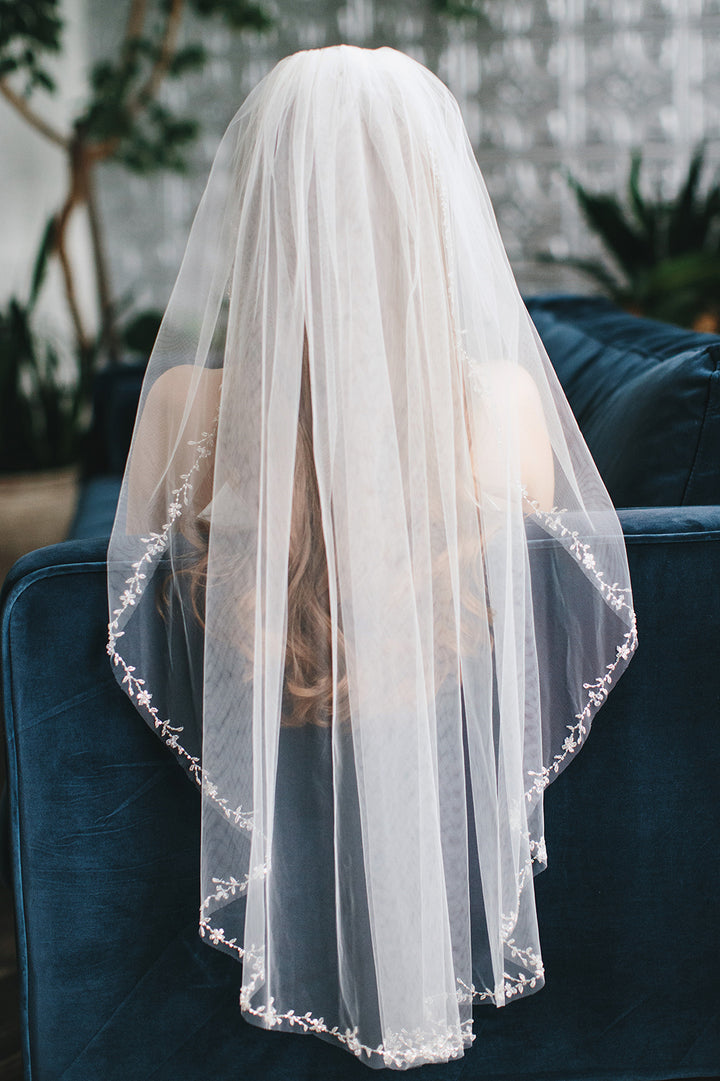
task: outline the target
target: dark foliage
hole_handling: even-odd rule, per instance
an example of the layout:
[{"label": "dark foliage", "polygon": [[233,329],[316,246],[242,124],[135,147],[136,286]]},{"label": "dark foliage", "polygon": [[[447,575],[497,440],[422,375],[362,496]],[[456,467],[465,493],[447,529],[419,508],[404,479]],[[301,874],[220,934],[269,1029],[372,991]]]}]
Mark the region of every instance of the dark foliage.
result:
[{"label": "dark foliage", "polygon": [[612,297],[624,306],[666,320],[689,326],[717,318],[720,313],[720,183],[714,182],[703,193],[700,183],[705,154],[702,144],[692,156],[685,179],[674,197],[664,198],[658,193],[652,200],[644,197],[640,189],[641,155],[637,152],[632,156],[625,202],[613,195],[593,193],[571,175],[568,180],[588,225],[603,243],[616,269],[612,270],[599,260],[542,256],[544,260],[571,266],[589,275]]}]

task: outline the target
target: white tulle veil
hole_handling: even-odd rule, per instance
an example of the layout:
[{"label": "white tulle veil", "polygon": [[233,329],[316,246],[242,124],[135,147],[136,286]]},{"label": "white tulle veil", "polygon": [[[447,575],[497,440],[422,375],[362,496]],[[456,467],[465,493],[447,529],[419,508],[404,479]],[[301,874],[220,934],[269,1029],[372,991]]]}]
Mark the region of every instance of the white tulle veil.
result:
[{"label": "white tulle veil", "polygon": [[241,1008],[248,1021],[270,1028],[313,1033],[339,1043],[371,1066],[405,1068],[460,1056],[472,1040],[472,1004],[502,1006],[543,986],[532,874],[544,868],[543,792],[584,743],[594,714],[628,663],[637,638],[625,552],[616,515],[521,301],[457,105],[443,83],[398,51],[342,47],[298,53],[280,62],[246,99],[221,142],[149,366],[108,555],[109,655],[122,688],[202,790],[200,932],[208,943],[237,957]]}]

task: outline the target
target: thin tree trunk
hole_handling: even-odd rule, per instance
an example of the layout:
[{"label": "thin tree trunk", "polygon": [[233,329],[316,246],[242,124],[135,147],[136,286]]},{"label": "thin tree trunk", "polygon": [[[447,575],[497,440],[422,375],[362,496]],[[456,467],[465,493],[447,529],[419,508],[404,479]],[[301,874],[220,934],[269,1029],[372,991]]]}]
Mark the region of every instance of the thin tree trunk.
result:
[{"label": "thin tree trunk", "polygon": [[79,350],[84,354],[89,351],[89,338],[85,330],[78,304],[71,264],[69,259],[64,236],[56,244],[56,251],[62,270],[66,296],[67,301],[74,327]]},{"label": "thin tree trunk", "polygon": [[78,347],[83,357],[88,354],[90,347],[90,338],[85,329],[78,302],[72,266],[67,249],[67,233],[69,222],[75,208],[86,202],[86,187],[85,174],[87,170],[87,158],[81,137],[76,134],[70,144],[69,150],[70,184],[66,200],[56,217],[54,247],[61,264],[67,300],[75,330]]},{"label": "thin tree trunk", "polygon": [[26,122],[46,138],[66,151],[69,147],[70,140],[54,128],[32,109],[24,97],[16,92],[5,79],[0,79],[0,92]]},{"label": "thin tree trunk", "polygon": [[101,339],[107,348],[110,364],[114,366],[120,363],[120,349],[117,334],[108,263],[97,200],[93,165],[88,161],[85,178],[85,194],[92,241],[98,300],[100,312]]}]

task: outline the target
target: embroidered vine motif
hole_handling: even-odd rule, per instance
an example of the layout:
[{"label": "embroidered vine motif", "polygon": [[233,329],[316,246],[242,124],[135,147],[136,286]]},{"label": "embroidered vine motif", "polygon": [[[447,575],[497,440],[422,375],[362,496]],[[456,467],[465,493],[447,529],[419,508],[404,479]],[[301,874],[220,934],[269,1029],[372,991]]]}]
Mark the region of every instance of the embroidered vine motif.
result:
[{"label": "embroidered vine motif", "polygon": [[200,915],[202,920],[204,914],[210,907],[214,901],[222,901],[241,896],[246,892],[251,881],[260,880],[267,877],[271,864],[267,861],[259,865],[250,872],[246,873],[243,879],[236,879],[233,875],[227,880],[213,877],[212,882],[216,886],[215,893],[207,896],[202,902],[200,908]]},{"label": "embroidered vine motif", "polygon": [[532,509],[534,515],[541,520],[545,528],[563,538],[572,538],[572,542],[567,548],[580,564],[594,576],[598,583],[598,587],[602,595],[615,610],[619,612],[625,607],[634,619],[635,613],[628,601],[631,591],[629,587],[620,587],[618,583],[610,584],[605,581],[603,572],[598,569],[590,545],[581,541],[578,531],[569,529],[563,522],[561,516],[568,513],[567,509],[553,508],[549,511],[544,511],[537,502],[530,496],[524,486],[520,486],[520,491],[524,500]]},{"label": "embroidered vine motif", "polygon": [[547,864],[547,856],[546,845],[544,836],[537,840],[531,838],[528,830],[524,835],[529,848],[530,855],[517,875],[517,893],[518,907],[509,914],[501,913],[501,936],[503,943],[509,945],[511,941],[509,937],[516,927],[519,914],[519,901],[526,883],[533,878],[533,864],[538,863]]},{"label": "embroidered vine motif", "polygon": [[529,495],[525,488],[521,487],[522,496],[535,515],[547,529],[562,538],[572,540],[567,549],[584,569],[596,579],[601,596],[618,612],[627,609],[631,620],[629,628],[616,648],[615,659],[606,666],[606,670],[592,683],[584,683],[583,688],[587,693],[587,700],[581,712],[575,715],[575,724],[567,725],[568,735],[563,742],[561,751],[555,755],[552,763],[538,771],[528,771],[528,776],[535,779],[525,795],[528,801],[532,800],[534,794],[541,794],[550,782],[552,773],[557,774],[564,760],[579,748],[588,732],[587,725],[593,713],[607,699],[613,680],[615,671],[622,661],[627,661],[635,650],[638,642],[636,616],[629,599],[631,592],[630,588],[606,582],[602,571],[598,568],[589,544],[582,541],[577,531],[569,529],[561,519],[566,510],[555,508],[545,512]]},{"label": "embroidered vine motif", "polygon": [[[480,396],[487,396],[490,389],[490,381],[487,371],[487,365],[485,368],[478,362],[470,357],[465,349],[461,344],[460,349],[468,374],[468,381],[474,393]],[[500,432],[499,428],[496,424],[495,431]]]},{"label": "embroidered vine motif", "polygon": [[241,829],[253,832],[255,819],[254,812],[245,811],[239,806],[233,809],[226,798],[219,795],[218,786],[209,780],[205,771],[203,775],[203,792],[210,797],[223,812],[228,820],[232,822]]},{"label": "embroidered vine motif", "polygon": [[531,852],[532,862],[547,864],[547,853],[545,837],[543,836],[536,840],[531,838],[529,842]]},{"label": "embroidered vine motif", "polygon": [[473,985],[468,985],[458,977],[458,1001],[465,1004],[487,1002],[497,1005],[514,996],[521,995],[529,989],[534,989],[538,986],[538,982],[544,978],[544,968],[541,958],[529,947],[524,950],[516,946],[512,939],[512,949],[521,963],[527,964],[531,971],[529,975],[522,973],[516,977],[504,971],[502,982],[499,982],[494,991],[487,989],[480,991]]},{"label": "embroidered vine motif", "polygon": [[242,880],[237,879],[233,876],[226,880],[213,877],[212,881],[216,886],[215,893],[210,895],[203,900],[200,906],[199,933],[203,939],[208,938],[211,944],[215,946],[222,945],[234,952],[239,960],[245,959],[246,965],[249,952],[239,945],[236,937],[228,939],[223,928],[213,927],[210,921],[212,914],[206,914],[212,903],[241,896],[246,892],[251,881],[258,880],[266,877],[269,869],[269,863],[259,866],[244,876]]},{"label": "embroidered vine motif", "polygon": [[181,485],[172,491],[170,504],[167,511],[167,520],[159,533],[151,531],[149,536],[141,538],[146,547],[140,559],[131,565],[134,573],[125,582],[126,588],[120,596],[120,607],[113,610],[113,618],[108,625],[108,639],[106,650],[114,665],[121,668],[123,675],[121,682],[130,698],[134,698],[138,706],[146,710],[164,743],[186,762],[190,773],[202,789],[220,808],[228,820],[243,829],[252,831],[254,822],[253,813],[245,811],[240,807],[232,808],[227,799],[219,795],[217,786],[204,773],[198,757],[189,753],[179,740],[184,726],[173,726],[169,719],[162,719],[143,678],[137,676],[135,666],[128,664],[116,648],[117,641],[126,633],[119,629],[120,619],[127,609],[135,606],[142,595],[147,576],[145,570],[157,556],[166,550],[173,525],[188,504],[194,481],[193,476],[200,468],[202,461],[212,455],[216,439],[219,416],[219,404],[211,428],[201,433],[200,440],[187,440],[187,445],[196,448],[195,458],[189,470],[180,476]]},{"label": "embroidered vine motif", "polygon": [[208,918],[204,917],[200,919],[199,930],[200,936],[204,939],[207,937],[212,945],[216,946],[223,945],[235,952],[237,958],[241,960],[245,955],[245,950],[237,942],[237,938],[227,939],[223,928],[213,928]]},{"label": "embroidered vine motif", "polygon": [[544,975],[544,968],[541,957],[530,947],[522,948],[517,945],[514,938],[507,940],[504,944],[513,959],[531,971],[535,977]]},{"label": "embroidered vine motif", "polygon": [[[315,1018],[310,1010],[301,1015],[294,1010],[279,1012],[275,1007],[273,998],[258,1007],[252,1007],[252,997],[265,979],[264,950],[253,945],[246,949],[238,945],[236,938],[227,939],[223,928],[212,928],[208,917],[202,916],[199,934],[215,945],[223,945],[243,960],[243,984],[240,991],[239,1002],[241,1009],[255,1017],[268,1029],[284,1024],[312,1033],[331,1036],[358,1057],[380,1056],[386,1065],[400,1068],[420,1061],[441,1061],[461,1056],[464,1048],[474,1041],[471,1017],[462,1022],[457,1030],[432,1033],[424,1031],[394,1033],[387,1037],[385,1043],[372,1047],[360,1042],[357,1028],[341,1030],[339,1026],[328,1027],[323,1018]],[[458,978],[456,996],[459,1004],[503,1001],[535,988],[544,976],[544,969],[540,957],[530,948],[522,949],[512,940],[507,944],[513,957],[530,969],[530,974],[511,975],[504,971],[502,983],[494,991],[477,989]],[[244,883],[232,878],[228,881],[213,879],[218,888],[214,897],[234,896],[242,891]]]},{"label": "embroidered vine motif", "polygon": [[275,1007],[273,997],[268,1003],[255,1008],[249,1006],[249,997],[244,988],[241,997],[241,1006],[244,1011],[258,1018],[266,1028],[270,1029],[283,1024],[300,1029],[304,1032],[331,1036],[358,1057],[368,1057],[379,1056],[387,1067],[402,1068],[420,1062],[442,1062],[462,1056],[465,1047],[470,1045],[475,1039],[472,1029],[472,1017],[460,1023],[456,1029],[431,1032],[425,1030],[405,1031],[389,1034],[384,1042],[374,1047],[361,1043],[357,1028],[343,1030],[338,1026],[329,1027],[322,1018],[315,1018],[310,1011],[299,1015],[294,1009],[280,1014]]},{"label": "embroidered vine motif", "polygon": [[[203,900],[200,907],[199,934],[215,946],[222,945],[243,962],[243,984],[240,995],[241,1009],[259,1018],[268,1029],[283,1024],[334,1037],[356,1056],[380,1055],[386,1065],[406,1066],[418,1061],[444,1061],[461,1056],[464,1046],[474,1041],[471,1018],[461,1024],[459,1032],[392,1034],[385,1043],[373,1048],[359,1042],[357,1029],[328,1028],[323,1019],[313,1017],[310,1011],[301,1016],[292,1010],[278,1014],[272,1001],[254,1009],[250,1001],[264,977],[263,953],[255,945],[246,950],[236,939],[227,937],[223,928],[211,925],[211,904],[244,895],[251,881],[267,876],[269,867],[265,863],[242,878],[212,879],[216,891]],[[147,549],[134,565],[108,627],[107,651],[116,667],[121,667],[128,696],[148,713],[164,742],[187,762],[190,774],[229,819],[242,829],[253,830],[253,813],[232,807],[204,773],[198,757],[190,754],[178,740],[183,728],[161,718],[143,678],[135,674],[135,667],[127,664],[115,646],[125,632],[119,629],[120,617],[142,597],[147,566],[166,549],[173,524],[188,504],[194,476],[204,459],[212,454],[216,437],[219,407],[212,426],[199,440],[188,440],[188,445],[196,447],[195,461],[173,493],[163,530],[142,538]],[[578,716],[553,764],[536,774],[531,793],[545,789],[552,771],[557,772],[563,759],[580,745],[593,707],[602,703],[607,696],[615,667],[630,656],[637,643],[634,613],[627,601],[628,591],[607,584],[596,567],[590,548],[562,523],[559,509],[544,513],[523,488],[523,496],[549,530],[572,539],[569,549],[579,562],[596,577],[603,595],[618,612],[625,606],[632,614],[632,625],[605,674],[583,688],[588,691],[588,703]],[[494,991],[477,989],[458,980],[457,998],[460,1003],[506,1000],[535,988],[544,974],[541,958],[529,947],[519,947],[510,935],[517,921],[517,912],[503,919],[503,942],[511,958],[530,970],[517,976],[503,973],[503,980]],[[533,862],[546,862],[545,838],[529,841],[531,856],[518,875],[518,894],[530,876]],[[483,374],[460,344],[459,349],[474,391],[483,392]],[[445,227],[447,211],[441,187],[441,203]],[[456,317],[454,292],[451,288],[451,306]]]},{"label": "embroidered vine motif", "polygon": [[[232,877],[228,880],[212,878],[217,890],[201,904],[200,935],[216,946],[223,945],[243,961],[243,982],[239,997],[240,1008],[255,1017],[269,1030],[283,1024],[306,1032],[331,1036],[357,1057],[381,1057],[385,1065],[400,1068],[419,1062],[443,1061],[461,1056],[465,1047],[474,1042],[471,1017],[462,1022],[457,1030],[437,1032],[418,1031],[394,1033],[387,1037],[384,1043],[372,1047],[360,1042],[357,1028],[343,1030],[338,1026],[329,1027],[322,1018],[315,1018],[310,1010],[301,1015],[294,1010],[278,1012],[271,997],[268,1003],[256,1007],[252,1006],[252,998],[265,979],[264,948],[253,945],[246,949],[239,945],[235,937],[228,939],[223,928],[214,928],[205,912],[213,901],[242,895],[252,877],[263,877],[268,867],[261,867],[241,881]],[[494,991],[477,989],[458,978],[456,996],[459,1004],[499,1003],[536,988],[545,974],[541,959],[531,947],[520,948],[512,938],[505,943],[511,957],[531,971],[514,976],[504,971],[502,981]]]}]

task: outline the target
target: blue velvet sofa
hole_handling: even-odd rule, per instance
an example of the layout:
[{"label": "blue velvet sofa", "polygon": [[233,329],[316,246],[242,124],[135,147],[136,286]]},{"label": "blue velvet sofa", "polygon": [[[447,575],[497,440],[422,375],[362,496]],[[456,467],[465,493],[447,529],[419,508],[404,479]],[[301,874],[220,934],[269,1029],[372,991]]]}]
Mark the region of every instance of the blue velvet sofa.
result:
[{"label": "blue velvet sofa", "polygon": [[[640,634],[638,654],[599,715],[584,753],[546,792],[549,868],[535,880],[547,983],[542,992],[500,1010],[476,1009],[476,1043],[461,1061],[412,1071],[419,1081],[653,1081],[720,1076],[720,634],[720,339],[632,318],[599,299],[545,296],[528,305],[619,512],[627,542]],[[141,374],[127,369],[100,388],[99,428],[110,436],[101,473],[86,482],[70,540],[21,558],[5,581],[1,602],[2,688],[7,740],[6,859],[16,904],[25,1077],[32,1081],[348,1081],[371,1077],[364,1065],[314,1037],[264,1032],[243,1022],[237,1006],[238,972],[234,961],[203,944],[197,933],[199,796],[117,686],[106,656],[105,549]]]}]

